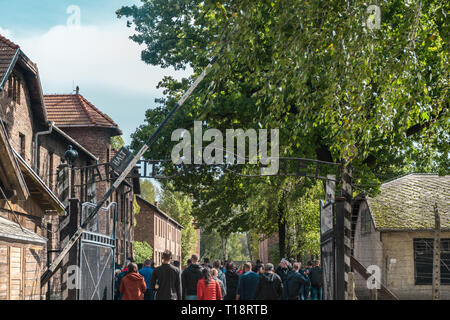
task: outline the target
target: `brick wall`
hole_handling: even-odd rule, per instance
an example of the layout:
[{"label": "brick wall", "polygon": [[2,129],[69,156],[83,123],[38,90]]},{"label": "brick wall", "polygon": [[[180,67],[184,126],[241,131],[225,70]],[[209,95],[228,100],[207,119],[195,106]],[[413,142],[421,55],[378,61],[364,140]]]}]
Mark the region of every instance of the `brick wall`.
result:
[{"label": "brick wall", "polygon": [[136,216],[135,239],[137,241],[146,241],[153,249],[153,259],[157,265],[161,264],[161,254],[166,250],[170,250],[173,256],[173,260],[181,261],[181,230],[172,222],[157,212],[143,201],[138,198],[138,203],[141,208],[140,213]]},{"label": "brick wall", "polygon": [[27,163],[32,164],[32,159],[33,133],[35,129],[35,124],[33,120],[33,114],[30,102],[28,89],[22,73],[16,67],[13,72],[14,76],[20,79],[20,104],[8,97],[9,82],[7,80],[4,89],[0,93],[1,118],[4,122],[12,147],[18,152],[21,153],[21,142],[20,135],[23,135],[25,142],[25,159]]},{"label": "brick wall", "polygon": [[276,265],[280,262],[278,261],[269,261],[269,249],[278,244],[278,233],[276,233],[274,234],[268,238],[267,238],[259,243],[259,258],[262,262],[263,263],[272,263]]},{"label": "brick wall", "polygon": [[[116,249],[116,262],[119,264],[124,264],[127,257],[133,256],[134,228],[133,224],[134,198],[134,193],[127,187],[122,186],[111,196],[105,206],[112,202],[117,202],[117,213],[118,219],[116,227],[116,237],[118,241],[118,245]],[[110,161],[113,155],[111,148],[110,141],[112,134],[109,129],[92,127],[88,127],[80,128],[74,127],[72,128],[60,128],[64,131],[99,159],[99,164],[106,163]],[[111,230],[113,223],[112,216],[103,215],[99,215],[99,229],[101,233],[108,233],[107,229]],[[99,201],[106,193],[114,181],[104,181],[96,183],[96,201]],[[126,241],[124,244],[124,225],[123,221],[124,209],[127,215],[126,222]],[[106,173],[103,166],[99,169],[102,177],[106,177]],[[127,249],[126,257],[124,257],[124,245]],[[125,193],[125,199],[121,198]]]}]

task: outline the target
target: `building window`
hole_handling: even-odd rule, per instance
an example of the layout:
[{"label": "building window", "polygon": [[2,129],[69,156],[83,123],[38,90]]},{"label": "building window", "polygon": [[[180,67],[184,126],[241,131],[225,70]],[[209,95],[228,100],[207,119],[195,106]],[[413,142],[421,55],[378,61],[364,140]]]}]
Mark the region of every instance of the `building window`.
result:
[{"label": "building window", "polygon": [[25,153],[26,147],[25,149],[26,143],[26,138],[24,134],[20,133],[19,132],[20,148],[20,153],[21,157],[25,160]]},{"label": "building window", "polygon": [[8,80],[8,97],[19,104],[20,104],[20,99],[21,83],[19,79],[14,75],[11,75],[9,79]]},{"label": "building window", "polygon": [[362,211],[361,218],[361,232],[364,233],[370,233],[371,231],[371,222],[370,211],[367,209],[366,209]]},{"label": "building window", "polygon": [[[415,274],[415,285],[432,285],[433,266],[434,239],[414,239],[414,252]],[[450,239],[441,239],[441,253],[440,262],[441,284],[450,285]]]},{"label": "building window", "polygon": [[54,176],[53,178],[54,172],[53,168],[54,164],[54,154],[50,152],[49,152],[48,156],[49,158],[49,162],[48,175],[49,173],[48,184],[50,189],[53,190],[53,182]]}]

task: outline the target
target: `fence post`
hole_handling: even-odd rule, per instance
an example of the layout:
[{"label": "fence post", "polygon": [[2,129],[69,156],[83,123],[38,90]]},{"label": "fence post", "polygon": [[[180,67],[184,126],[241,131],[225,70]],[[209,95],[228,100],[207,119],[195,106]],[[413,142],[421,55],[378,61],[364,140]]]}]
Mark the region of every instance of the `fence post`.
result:
[{"label": "fence post", "polygon": [[437,206],[436,202],[434,206],[435,228],[434,240],[433,261],[433,279],[432,284],[433,300],[440,300],[440,256],[441,252],[440,243],[440,217]]},{"label": "fence post", "polygon": [[371,293],[371,300],[378,300],[378,291],[376,287],[377,286],[373,287],[374,288],[370,289]]},{"label": "fence post", "polygon": [[355,292],[355,281],[354,274],[353,272],[349,272],[348,275],[348,300],[357,300]]},{"label": "fence post", "polygon": [[336,240],[335,239],[336,247],[336,299],[341,300],[347,300],[347,290],[348,274],[351,270],[350,266],[351,248],[351,238],[352,192],[352,170],[350,165],[345,166],[343,163],[341,181],[341,196],[336,198],[336,224],[335,228]]}]

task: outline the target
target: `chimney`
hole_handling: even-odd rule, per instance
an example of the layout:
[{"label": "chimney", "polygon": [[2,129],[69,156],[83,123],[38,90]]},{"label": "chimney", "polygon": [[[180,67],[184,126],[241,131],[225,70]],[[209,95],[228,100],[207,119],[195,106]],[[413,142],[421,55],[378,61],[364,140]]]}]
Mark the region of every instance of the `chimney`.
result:
[{"label": "chimney", "polygon": [[78,96],[79,92],[80,89],[78,85],[76,88],[76,93]]}]

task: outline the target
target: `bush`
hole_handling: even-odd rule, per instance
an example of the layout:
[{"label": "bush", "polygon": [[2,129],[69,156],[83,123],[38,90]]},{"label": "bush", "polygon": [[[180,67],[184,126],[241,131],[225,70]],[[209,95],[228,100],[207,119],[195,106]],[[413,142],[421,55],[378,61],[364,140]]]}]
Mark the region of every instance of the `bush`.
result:
[{"label": "bush", "polygon": [[153,255],[153,249],[147,242],[143,241],[144,242],[135,241],[134,244],[134,257],[135,261],[137,264],[142,263],[144,263],[145,260],[152,259]]}]

